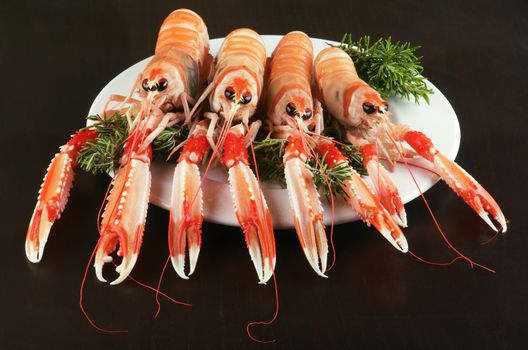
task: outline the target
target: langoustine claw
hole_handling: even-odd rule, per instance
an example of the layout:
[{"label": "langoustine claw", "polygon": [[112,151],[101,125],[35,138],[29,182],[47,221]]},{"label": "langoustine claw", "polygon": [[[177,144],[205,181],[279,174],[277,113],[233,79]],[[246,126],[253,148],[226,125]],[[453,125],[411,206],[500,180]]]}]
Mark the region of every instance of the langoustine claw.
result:
[{"label": "langoustine claw", "polygon": [[[133,148],[122,157],[123,164],[118,170],[112,182],[110,191],[102,218],[100,229],[100,238],[97,245],[94,265],[97,277],[101,282],[106,282],[102,273],[103,265],[112,261],[110,254],[118,248],[117,255],[122,257],[121,264],[115,267],[119,277],[110,283],[113,285],[118,284],[125,280],[132,270],[137,260],[142,241],[148,206],[151,184],[150,163],[152,157],[150,144],[142,153],[136,153],[138,148]],[[132,137],[130,143],[134,146],[134,137]]]},{"label": "langoustine claw", "polygon": [[[491,195],[469,174],[460,166],[436,149],[430,139],[423,133],[416,131],[408,130],[398,135],[402,141],[406,142],[421,156],[433,164],[441,177],[450,187],[454,191],[495,231],[507,232],[507,221],[500,208]],[[500,226],[498,229],[490,219],[490,215]]]},{"label": "langoustine claw", "polygon": [[299,239],[305,255],[315,272],[322,277],[326,277],[325,273],[327,265],[328,246],[325,228],[323,221],[323,210],[317,189],[314,182],[312,173],[306,166],[306,161],[308,158],[308,154],[300,137],[296,138],[290,136],[288,140],[289,142],[285,150],[284,159],[285,175],[288,193],[294,217],[294,222]]},{"label": "langoustine claw", "polygon": [[368,225],[372,225],[397,249],[405,253],[408,251],[408,244],[404,235],[395,220],[384,207],[368,185],[361,177],[348,163],[345,157],[331,141],[322,140],[318,143],[317,150],[319,156],[324,157],[324,161],[329,168],[336,167],[346,167],[349,174],[349,179],[345,180],[343,188],[346,194],[345,198],[347,202],[358,214],[363,221]]},{"label": "langoustine claw", "polygon": [[407,221],[406,212],[397,187],[386,169],[381,163],[377,152],[371,144],[366,143],[361,146],[360,150],[364,160],[363,164],[369,175],[372,180],[377,195],[382,205],[399,225],[403,227],[407,227]]},{"label": "langoustine claw", "polygon": [[97,134],[94,130],[88,129],[79,131],[73,135],[69,142],[60,148],[60,152],[55,155],[48,168],[39,192],[37,203],[30,222],[26,237],[25,248],[27,259],[34,263],[38,263],[42,258],[45,246],[52,226],[57,219],[59,219],[67,203],[70,190],[73,184],[74,174],[74,169],[77,165],[76,159],[80,150],[87,142],[96,138]]},{"label": "langoustine claw", "polygon": [[[174,173],[172,189],[169,229],[169,248],[172,264],[179,277],[186,279],[194,272],[201,246],[201,230],[203,219],[203,195],[201,187],[200,172],[198,165],[202,160],[209,146],[206,136],[207,130],[206,121],[199,122],[187,141],[181,153]],[[184,270],[186,251],[188,249],[189,259],[189,271],[187,275]]]},{"label": "langoustine claw", "polygon": [[222,158],[222,162],[228,169],[228,179],[238,222],[243,231],[248,249],[259,278],[259,283],[264,284],[271,278],[275,267],[276,260],[274,235],[271,215],[259,183],[249,165],[248,155],[245,145],[245,134],[243,124],[238,124],[230,129],[226,136]]}]

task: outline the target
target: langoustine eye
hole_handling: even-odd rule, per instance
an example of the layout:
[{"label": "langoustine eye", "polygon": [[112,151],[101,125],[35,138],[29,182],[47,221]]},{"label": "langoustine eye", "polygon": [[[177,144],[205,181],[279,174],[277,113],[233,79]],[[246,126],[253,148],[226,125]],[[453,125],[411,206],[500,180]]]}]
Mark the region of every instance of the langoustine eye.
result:
[{"label": "langoustine eye", "polygon": [[149,91],[158,91],[160,92],[164,90],[168,87],[168,80],[164,78],[160,78],[158,82],[151,86],[149,86],[149,81],[150,80],[146,79],[143,80],[141,85],[144,90],[148,92]]},{"label": "langoustine eye", "polygon": [[142,87],[145,91],[149,92],[147,91],[150,91],[150,88],[148,84],[148,79],[144,79],[142,82]]},{"label": "langoustine eye", "polygon": [[311,118],[313,114],[312,111],[313,110],[307,109],[303,115],[303,117],[302,115],[303,120],[307,120]]},{"label": "langoustine eye", "polygon": [[235,90],[231,87],[227,87],[225,90],[224,94],[227,99],[232,100],[235,96]]},{"label": "langoustine eye", "polygon": [[156,86],[158,91],[162,91],[166,89],[168,87],[168,83],[167,79],[163,78],[160,78]]},{"label": "langoustine eye", "polygon": [[364,111],[368,114],[373,114],[376,110],[375,106],[373,104],[367,103],[363,103],[363,105],[362,106]]},{"label": "langoustine eye", "polygon": [[294,104],[290,102],[286,106],[286,110],[287,114],[293,117],[296,113],[296,109]]},{"label": "langoustine eye", "polygon": [[248,95],[243,95],[242,98],[241,102],[242,104],[246,104],[250,103],[252,99],[252,95],[250,94],[246,94]]}]

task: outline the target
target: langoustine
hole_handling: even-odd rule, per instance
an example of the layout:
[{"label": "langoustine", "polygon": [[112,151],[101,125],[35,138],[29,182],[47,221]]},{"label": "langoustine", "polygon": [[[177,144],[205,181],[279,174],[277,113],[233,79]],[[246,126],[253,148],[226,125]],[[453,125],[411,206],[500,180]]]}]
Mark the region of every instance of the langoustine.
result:
[{"label": "langoustine", "polygon": [[267,93],[267,120],[270,133],[276,138],[288,140],[283,160],[284,164],[286,184],[297,234],[305,255],[311,266],[318,275],[326,277],[325,273],[327,264],[328,245],[323,218],[323,210],[318,192],[313,180],[313,176],[305,163],[312,154],[307,136],[310,129],[314,129],[317,118],[320,131],[322,119],[321,115],[314,116],[314,105],[310,88],[313,54],[313,47],[310,38],[302,32],[290,32],[282,38],[273,52],[269,65],[269,75],[266,83]]},{"label": "langoustine", "polygon": [[[276,261],[272,219],[259,182],[250,168],[247,147],[254,139],[261,125],[260,121],[249,122],[250,118],[254,115],[262,93],[266,59],[266,53],[263,41],[255,31],[243,28],[235,30],[226,37],[214,62],[211,72],[211,82],[202,98],[209,96],[209,104],[211,112],[205,113],[206,117],[211,120],[206,135],[208,141],[212,149],[212,155],[206,170],[221,153],[221,161],[228,169],[228,178],[237,220],[244,233],[246,243],[259,278],[259,283],[265,283],[271,278]],[[187,278],[183,266],[183,259],[172,260],[174,268],[182,278]],[[180,251],[183,238],[175,241],[174,247]],[[194,268],[195,260],[191,259],[191,274]]]},{"label": "langoustine", "polygon": [[[507,221],[499,206],[488,192],[462,168],[437,150],[426,135],[406,125],[396,125],[391,122],[387,104],[376,91],[358,77],[352,60],[344,51],[336,47],[329,47],[320,52],[314,63],[314,71],[318,92],[323,104],[333,118],[344,127],[347,140],[360,148],[366,168],[382,204],[401,226],[406,226],[406,215],[398,190],[387,171],[380,162],[380,153],[390,162],[409,157],[419,156],[429,161],[447,184],[494,230],[505,232],[507,228]],[[496,220],[500,227],[496,227],[489,216]]]}]

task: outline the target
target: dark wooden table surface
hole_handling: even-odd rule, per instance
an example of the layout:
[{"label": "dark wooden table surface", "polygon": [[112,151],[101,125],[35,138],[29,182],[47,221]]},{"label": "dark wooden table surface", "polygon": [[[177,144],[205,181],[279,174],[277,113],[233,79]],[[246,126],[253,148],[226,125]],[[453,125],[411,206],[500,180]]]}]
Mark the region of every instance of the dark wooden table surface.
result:
[{"label": "dark wooden table surface", "polygon": [[[277,231],[277,275],[281,303],[279,317],[272,326],[253,329],[256,336],[278,340],[271,348],[410,348],[519,349],[527,346],[528,302],[527,139],[528,2],[524,1],[326,1],[297,3],[293,1],[87,1],[18,1],[0,3],[0,109],[2,164],[0,179],[2,224],[0,250],[0,349],[56,348],[60,345],[81,349],[265,348],[250,341],[244,332],[247,321],[271,318],[274,309],[273,286],[258,286],[239,228],[204,224],[204,243],[196,274],[188,281],[181,280],[170,269],[161,287],[167,294],[194,303],[191,309],[164,302],[158,319],[154,320],[154,294],[128,281],[116,287],[98,282],[90,268],[85,289],[85,306],[95,321],[108,328],[129,328],[129,334],[101,334],[88,325],[78,306],[79,288],[84,269],[97,239],[96,216],[109,179],[79,172],[64,217],[55,224],[43,261],[37,265],[27,262],[24,252],[24,237],[42,177],[52,155],[72,132],[83,125],[88,108],[99,91],[115,74],[152,53],[160,23],[169,12],[180,7],[190,7],[203,16],[212,38],[221,37],[236,27],[251,27],[263,34],[280,34],[299,29],[314,37],[340,40],[342,34],[384,36],[421,45],[426,76],[444,93],[458,114],[463,138],[457,160],[497,198],[510,222],[509,233],[486,245],[479,244],[492,236],[492,231],[442,182],[426,193],[428,200],[448,236],[463,253],[497,270],[495,274],[472,268],[462,261],[446,268],[428,266],[395,250],[372,229],[359,222],[336,226],[335,233],[338,260],[328,279],[317,278],[305,260],[293,230]],[[141,255],[132,275],[147,283],[155,285],[167,255],[166,238],[167,212],[151,205]],[[407,204],[410,226],[405,231],[414,251],[433,260],[450,260],[454,255],[441,241],[421,200]]]}]

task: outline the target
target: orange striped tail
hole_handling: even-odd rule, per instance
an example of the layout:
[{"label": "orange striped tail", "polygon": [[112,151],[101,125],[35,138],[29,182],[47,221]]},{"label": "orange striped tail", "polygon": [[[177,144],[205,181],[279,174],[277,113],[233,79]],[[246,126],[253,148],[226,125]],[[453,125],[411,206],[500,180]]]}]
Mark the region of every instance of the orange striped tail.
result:
[{"label": "orange striped tail", "polygon": [[155,53],[157,54],[162,51],[169,48],[176,48],[184,51],[190,55],[194,60],[203,64],[205,56],[209,53],[209,38],[207,28],[201,17],[193,11],[186,9],[179,9],[172,12],[164,21],[160,29],[156,46]]}]

